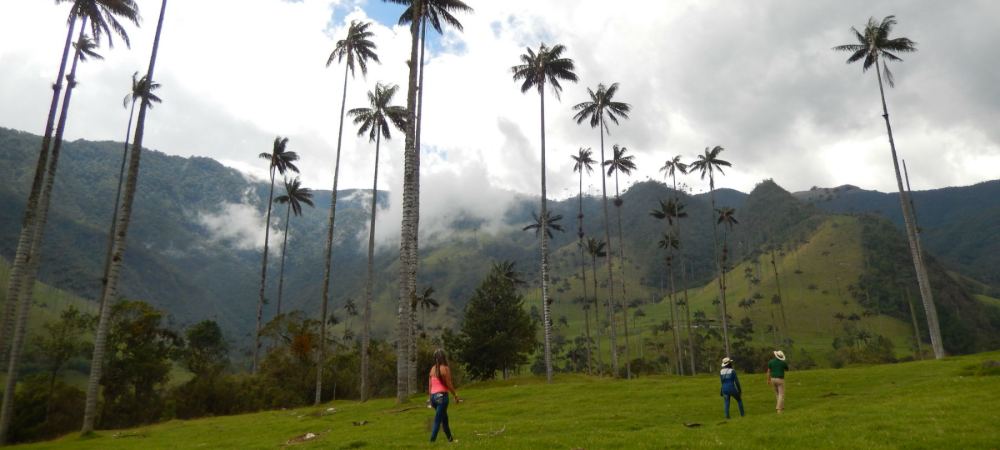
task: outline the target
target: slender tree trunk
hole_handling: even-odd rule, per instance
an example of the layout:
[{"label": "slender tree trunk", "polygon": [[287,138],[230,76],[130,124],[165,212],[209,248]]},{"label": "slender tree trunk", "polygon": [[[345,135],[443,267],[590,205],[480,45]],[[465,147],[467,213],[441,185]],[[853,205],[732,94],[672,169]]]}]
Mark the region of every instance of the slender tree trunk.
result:
[{"label": "slender tree trunk", "polygon": [[416,140],[416,112],[418,88],[418,72],[417,61],[419,46],[418,32],[422,7],[422,0],[413,0],[410,26],[411,44],[410,50],[407,98],[408,118],[405,131],[402,215],[400,249],[399,297],[397,307],[397,403],[406,402],[409,390],[407,376],[409,356],[408,352],[407,331],[410,321],[410,304],[416,293],[417,249],[417,231],[419,216],[419,151]]},{"label": "slender tree trunk", "polygon": [[[86,394],[82,433],[92,433],[95,424],[98,389],[102,374],[107,335],[110,319],[110,306],[117,294],[118,282],[122,266],[127,235],[138,178],[145,122],[149,103],[142,101],[140,105],[132,150],[130,155],[128,176],[126,180],[123,200],[118,216],[118,222],[112,256],[112,264],[109,271],[108,285],[101,302],[98,326],[95,335],[93,356]],[[162,3],[146,78],[152,84],[156,59],[167,4],[167,0],[162,0]]]},{"label": "slender tree trunk", "polygon": [[[690,361],[690,374],[695,376],[696,372],[693,339],[691,324],[687,284],[687,271],[685,255],[682,249],[678,251],[681,268],[681,273],[683,288],[684,304],[686,316],[686,324],[688,343],[688,352]],[[681,217],[677,217],[674,225],[676,237],[680,243],[684,242],[681,238]],[[679,210],[680,204],[680,200],[677,189],[676,182],[676,175],[672,175],[673,185],[673,192],[675,203]]]},{"label": "slender tree trunk", "polygon": [[[52,145],[43,186],[36,206],[37,210],[31,230],[31,239],[25,264],[24,271],[21,275],[21,289],[16,295],[7,299],[8,304],[17,305],[17,321],[14,326],[7,371],[6,385],[0,410],[0,444],[5,444],[13,412],[16,386],[19,374],[18,369],[27,330],[35,282],[40,262],[41,245],[48,216],[64,131],[73,90],[76,84],[75,78],[81,52],[78,48],[74,55],[70,72],[67,78],[67,87],[62,102],[60,114],[55,134],[55,141]],[[86,27],[86,16],[81,22],[80,39],[82,40]]]},{"label": "slender tree trunk", "polygon": [[713,256],[717,268],[718,276],[718,282],[720,294],[720,304],[722,312],[722,324],[725,352],[727,357],[731,357],[730,345],[728,334],[728,321],[725,294],[724,269],[724,263],[718,253],[717,222],[714,216],[716,208],[714,197],[714,178],[710,170],[709,174],[710,178],[710,196],[712,213],[713,233]]},{"label": "slender tree trunk", "polygon": [[317,374],[314,405],[320,404],[322,397],[322,383],[323,369],[326,359],[329,292],[332,264],[332,254],[337,201],[339,174],[339,165],[341,153],[343,129],[343,121],[346,105],[346,94],[348,78],[348,67],[345,63],[342,97],[334,171],[334,179],[332,188],[330,212],[329,211],[325,251],[324,252],[324,272],[321,303],[320,325],[320,341],[317,356]]},{"label": "slender tree trunk", "polygon": [[685,286],[683,293],[685,304],[686,324],[689,350],[690,370],[691,375],[696,375],[696,371],[694,345],[694,335],[692,330],[690,310],[690,305],[688,297],[687,281],[686,272],[687,270],[684,258],[681,260],[682,278],[682,282]]},{"label": "slender tree trunk", "polygon": [[916,273],[922,301],[925,310],[932,347],[936,359],[940,359],[945,356],[938,318],[929,279],[920,250],[915,224],[910,202],[906,190],[904,189],[896,151],[882,83],[881,73],[878,59],[875,62],[885,122],[889,141],[903,216],[905,228]]},{"label": "slender tree trunk", "polygon": [[[581,282],[583,290],[583,297],[584,305],[588,301],[587,290],[586,267],[586,261],[584,243],[583,219],[584,217],[582,209],[582,175],[585,168],[581,162],[579,174],[578,220],[578,245],[580,249],[581,261]],[[589,311],[584,309],[586,329],[587,370],[589,375],[593,373],[591,350],[592,343],[590,334],[589,319]]]},{"label": "slender tree trunk", "polygon": [[263,309],[265,298],[266,279],[268,254],[269,250],[269,235],[271,212],[273,201],[273,192],[275,177],[274,154],[272,151],[272,158],[270,172],[270,185],[269,194],[267,200],[267,208],[265,226],[265,243],[263,251],[261,275],[257,308],[255,339],[252,364],[252,373],[256,374],[259,367],[259,354],[261,347],[261,333],[263,326]]},{"label": "slender tree trunk", "polygon": [[[606,258],[606,262],[608,273],[608,302],[607,307],[610,330],[609,331],[612,371],[614,377],[619,377],[618,368],[617,341],[615,320],[614,313],[614,288],[612,262],[612,257],[613,253],[611,247],[607,200],[606,178],[603,171],[601,173],[602,182],[603,216],[603,221],[605,240],[607,244]],[[605,161],[604,150],[604,141],[603,136],[604,128],[603,115],[601,115],[599,124],[601,151],[601,162]]]},{"label": "slender tree trunk", "polygon": [[778,302],[782,323],[782,328],[781,332],[783,345],[787,345],[788,339],[788,325],[784,307],[784,302],[785,300],[781,291],[779,275],[776,265],[774,250],[772,248],[771,255],[771,260],[774,273],[777,292],[779,303]]},{"label": "slender tree trunk", "polygon": [[368,251],[367,277],[365,287],[365,302],[363,316],[363,324],[361,358],[361,371],[360,390],[362,403],[368,399],[370,368],[370,358],[369,354],[371,326],[371,314],[373,299],[373,285],[374,269],[373,271],[375,226],[377,206],[377,180],[381,133],[380,125],[376,125],[376,147],[371,206]]},{"label": "slender tree trunk", "polygon": [[910,312],[914,333],[917,356],[921,360],[923,360],[922,339],[921,341],[920,331],[914,306],[910,294],[909,287],[906,290],[906,299]]},{"label": "slender tree trunk", "polygon": [[616,210],[618,226],[619,248],[619,257],[620,265],[619,270],[621,277],[621,283],[623,295],[621,300],[623,319],[623,329],[625,337],[626,369],[626,377],[631,380],[631,362],[628,323],[628,310],[626,286],[625,274],[624,245],[622,230],[621,213],[621,201],[618,180],[618,172],[616,169],[615,174],[616,204]]},{"label": "slender tree trunk", "polygon": [[682,350],[678,334],[678,314],[675,301],[676,289],[672,264],[672,257],[669,255],[667,261],[670,285],[669,299],[671,315],[671,325],[672,335],[676,358],[675,363],[678,375],[683,375],[683,359]]},{"label": "slender tree trunk", "polygon": [[[414,266],[408,281],[413,287],[413,292],[416,293],[416,266],[419,262],[418,244],[419,218],[419,171],[421,147],[421,141],[423,118],[422,112],[424,88],[424,64],[426,25],[426,16],[421,15],[420,60],[417,96],[417,106],[416,121],[414,133],[415,149],[415,161],[416,183],[414,192],[416,209],[413,218],[413,233],[410,251]],[[409,350],[408,354],[409,360],[407,382],[410,395],[417,393],[418,389],[417,382],[417,345],[414,322],[411,317],[411,328],[409,340]],[[411,310],[409,314],[413,315],[415,311]]]},{"label": "slender tree trunk", "polygon": [[553,375],[551,345],[551,322],[548,292],[548,230],[546,178],[545,140],[544,83],[539,85],[540,101],[541,133],[541,220],[541,262],[543,321],[544,329],[544,357],[546,369],[546,381],[551,384]]},{"label": "slender tree trunk", "polygon": [[601,330],[602,326],[600,323],[599,302],[597,296],[598,288],[596,255],[592,255],[592,270],[594,289],[594,302],[595,318],[596,340],[596,348],[598,372],[599,374],[603,374],[603,367],[604,369],[601,353]]},{"label": "slender tree trunk", "polygon": [[285,264],[287,243],[291,209],[291,202],[289,202],[286,211],[286,218],[284,226],[284,232],[281,253],[281,258],[279,272],[279,280],[276,312],[276,316],[280,316],[282,308],[283,288],[283,277]]},{"label": "slender tree trunk", "polygon": [[131,134],[136,99],[133,96],[129,117],[126,136],[124,141],[122,157],[120,164],[119,173],[114,206],[110,223],[106,250],[105,261],[102,273],[101,284],[102,282],[101,298],[103,299],[107,284],[108,271],[111,263],[111,255],[117,221],[117,215],[120,203],[122,187],[124,180],[128,153],[129,141]]},{"label": "slender tree trunk", "polygon": [[0,356],[6,360],[9,355],[10,340],[15,327],[18,299],[22,291],[22,278],[28,261],[35,223],[35,219],[38,212],[37,207],[48,165],[49,151],[68,57],[76,22],[76,20],[70,20],[56,80],[52,86],[53,92],[43,138],[30,191],[25,208],[14,258],[10,272],[4,309],[2,327],[0,331]]}]

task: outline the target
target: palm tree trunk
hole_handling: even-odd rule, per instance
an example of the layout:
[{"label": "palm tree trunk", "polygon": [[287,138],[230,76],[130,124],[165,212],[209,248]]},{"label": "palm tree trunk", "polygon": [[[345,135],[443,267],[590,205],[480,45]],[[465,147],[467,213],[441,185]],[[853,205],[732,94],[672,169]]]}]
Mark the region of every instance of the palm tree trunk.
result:
[{"label": "palm tree trunk", "polygon": [[[414,193],[416,210],[412,219],[413,223],[413,236],[410,251],[414,269],[409,275],[408,283],[412,284],[414,294],[416,290],[416,265],[419,261],[418,247],[419,213],[419,174],[422,126],[423,118],[422,113],[424,86],[424,64],[426,24],[426,16],[421,15],[420,60],[417,96],[417,108],[415,129],[414,134],[416,183]],[[417,393],[417,353],[414,321],[411,317],[411,324],[409,340],[407,385],[411,395]],[[411,308],[410,315],[415,313]]]},{"label": "palm tree trunk", "polygon": [[[684,251],[678,251],[681,268],[681,274],[683,287],[684,303],[686,318],[686,324],[688,343],[688,351],[690,362],[690,371],[691,375],[696,374],[695,361],[692,330],[691,326],[689,305],[687,283],[686,260],[684,256]],[[673,185],[673,191],[675,203],[679,208],[680,202],[676,184],[676,175],[672,175]],[[680,217],[678,217],[674,224],[676,237],[682,243],[681,234]]]},{"label": "palm tree trunk", "polygon": [[111,255],[117,221],[117,215],[120,203],[122,186],[124,181],[128,153],[129,141],[131,135],[136,99],[133,98],[130,110],[126,136],[124,141],[122,157],[119,170],[118,185],[117,185],[115,202],[110,223],[106,250],[105,261],[101,281],[102,285],[101,298],[104,298],[104,292],[107,287],[107,277],[111,261]]},{"label": "palm tree trunk", "polygon": [[592,255],[592,269],[594,289],[595,328],[596,332],[596,348],[598,372],[599,373],[603,374],[603,364],[600,347],[601,345],[601,329],[599,309],[599,302],[597,296],[598,287],[596,263],[596,255]]},{"label": "palm tree trunk", "polygon": [[373,271],[375,225],[377,206],[377,179],[381,132],[380,126],[376,124],[376,148],[370,218],[370,225],[368,247],[368,253],[367,276],[365,288],[365,302],[363,316],[363,326],[361,356],[361,374],[360,389],[362,402],[368,400],[370,363],[369,353],[371,326],[371,312],[373,300],[373,285],[374,269]]},{"label": "palm tree trunk", "polygon": [[686,324],[689,350],[688,352],[690,361],[690,371],[691,375],[696,375],[696,371],[694,345],[694,335],[692,330],[690,310],[690,305],[688,297],[687,280],[687,268],[685,263],[686,261],[682,258],[681,260],[682,282],[685,286],[683,292],[685,303]]},{"label": "palm tree trunk", "polygon": [[[112,263],[108,276],[108,285],[101,302],[98,326],[95,335],[93,356],[86,394],[82,433],[89,433],[93,431],[95,423],[98,389],[102,374],[107,335],[110,319],[110,305],[117,295],[118,282],[122,266],[126,240],[139,173],[140,161],[148,103],[144,101],[140,103],[132,151],[130,156],[128,176],[126,180],[123,201],[118,216],[118,222],[112,256]],[[156,59],[167,2],[163,0],[161,7],[146,79],[152,84]]]},{"label": "palm tree trunk", "polygon": [[[7,299],[8,304],[17,305],[17,321],[14,326],[8,364],[6,386],[0,411],[0,444],[6,443],[6,438],[13,412],[15,392],[18,375],[18,369],[26,333],[37,273],[39,268],[41,243],[46,225],[61,147],[63,134],[68,116],[68,109],[76,82],[75,78],[81,51],[77,49],[74,56],[70,72],[67,78],[67,87],[62,102],[60,114],[55,134],[55,139],[49,157],[44,184],[37,202],[35,219],[31,229],[31,239],[21,281],[22,285],[20,291],[14,296]],[[86,15],[81,22],[80,38],[83,38],[86,27]]]},{"label": "palm tree trunk", "polygon": [[271,162],[270,185],[269,194],[267,200],[267,208],[265,224],[265,243],[263,251],[262,261],[261,276],[257,309],[255,339],[252,364],[252,373],[256,374],[258,370],[259,360],[259,354],[261,347],[261,333],[263,325],[263,308],[265,297],[267,265],[269,242],[269,235],[271,212],[273,201],[273,192],[275,177],[275,172],[274,161]]},{"label": "palm tree trunk", "polygon": [[22,279],[30,253],[29,248],[33,234],[34,226],[37,213],[37,207],[48,165],[49,152],[67,61],[75,27],[75,20],[70,21],[58,72],[56,80],[52,86],[53,92],[41,147],[28,199],[25,207],[21,228],[9,277],[2,327],[0,334],[0,360],[6,359],[9,355],[10,338],[15,326],[17,310],[17,299],[21,293],[23,284]]},{"label": "palm tree trunk", "polygon": [[923,352],[920,331],[914,306],[911,299],[908,287],[906,290],[906,299],[910,312],[915,339],[916,350],[918,359],[923,360]]},{"label": "palm tree trunk", "polygon": [[675,293],[676,291],[672,266],[671,256],[669,256],[667,261],[670,285],[670,289],[669,298],[671,314],[671,326],[673,342],[676,356],[675,361],[678,375],[683,375],[683,356],[677,329],[678,316],[675,299]]},{"label": "palm tree trunk", "polygon": [[400,250],[399,296],[397,306],[397,403],[406,402],[409,390],[407,381],[409,344],[407,340],[407,331],[409,326],[410,304],[416,293],[417,247],[417,238],[416,229],[419,216],[419,151],[416,140],[416,114],[418,82],[418,68],[416,63],[418,55],[420,13],[422,9],[421,0],[413,0],[412,5],[412,13],[410,27],[411,41],[407,96],[407,104],[408,118],[405,132],[404,155],[403,196]]},{"label": "palm tree trunk", "polygon": [[548,228],[546,178],[545,140],[544,83],[539,85],[540,101],[541,133],[541,227],[541,262],[543,321],[544,328],[544,357],[546,369],[546,379],[548,383],[552,382],[553,373],[551,347],[551,329],[550,308],[548,294]]},{"label": "palm tree trunk", "polygon": [[781,337],[782,335],[782,344],[787,346],[788,339],[788,325],[784,307],[784,300],[785,300],[781,291],[779,275],[776,266],[774,251],[772,248],[771,260],[775,278],[776,288],[779,301],[779,311],[781,316],[782,324]]},{"label": "palm tree trunk", "polygon": [[718,251],[717,222],[714,217],[716,207],[714,197],[714,178],[710,171],[710,197],[712,214],[713,234],[713,256],[717,268],[719,289],[720,293],[720,304],[722,311],[722,325],[725,351],[727,357],[731,357],[730,346],[728,334],[728,322],[725,296],[724,271]]},{"label": "palm tree trunk", "polygon": [[616,204],[616,210],[618,226],[619,248],[619,260],[620,264],[619,271],[621,275],[621,283],[623,294],[621,301],[623,318],[623,329],[625,337],[626,367],[626,375],[627,379],[631,379],[631,363],[629,337],[628,322],[628,310],[626,286],[625,276],[624,243],[622,235],[621,208],[621,201],[618,182],[618,172],[616,169],[615,174]]},{"label": "palm tree trunk", "polygon": [[933,351],[937,360],[945,356],[938,318],[929,279],[920,250],[914,219],[907,193],[904,189],[896,151],[883,88],[880,68],[877,59],[875,62],[879,85],[881,100],[883,108],[883,116],[886,126],[900,199],[906,232],[912,257],[914,264],[918,283],[927,321]]},{"label": "palm tree trunk", "polygon": [[343,129],[343,122],[346,106],[346,94],[348,78],[348,67],[345,63],[342,97],[336,154],[335,158],[334,175],[331,197],[331,203],[328,221],[326,244],[324,255],[324,274],[322,286],[320,340],[317,356],[317,374],[314,405],[318,405],[321,401],[322,395],[322,387],[323,367],[326,360],[326,348],[327,340],[329,292],[331,273],[333,240],[337,201],[339,174],[339,165],[341,152]]},{"label": "palm tree trunk", "polygon": [[[614,289],[612,263],[612,254],[610,236],[610,229],[608,216],[607,199],[606,178],[602,170],[601,176],[602,180],[603,216],[603,221],[605,240],[607,244],[606,258],[606,262],[608,273],[608,303],[607,307],[610,330],[609,331],[612,370],[613,376],[618,377],[617,340],[614,313]],[[604,141],[603,136],[604,128],[603,115],[601,115],[599,124],[601,151],[601,162],[605,161],[604,152]]]},{"label": "palm tree trunk", "polygon": [[281,257],[279,273],[279,281],[276,311],[276,316],[281,316],[281,309],[283,293],[283,276],[285,264],[288,232],[290,222],[291,202],[290,200],[286,210],[286,216],[281,253]]}]

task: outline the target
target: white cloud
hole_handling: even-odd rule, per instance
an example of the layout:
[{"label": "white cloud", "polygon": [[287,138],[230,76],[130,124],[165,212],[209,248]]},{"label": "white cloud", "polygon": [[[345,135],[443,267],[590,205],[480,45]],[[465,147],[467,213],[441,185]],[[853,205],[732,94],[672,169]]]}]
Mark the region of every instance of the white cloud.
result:
[{"label": "white cloud", "polygon": [[[263,248],[265,239],[265,214],[258,210],[251,198],[251,194],[248,190],[240,203],[222,203],[210,211],[202,211],[197,213],[197,222],[205,228],[209,235],[209,240],[227,245],[239,250],[259,250]],[[277,216],[272,212],[272,225],[269,238],[270,242],[268,253],[274,256],[280,255],[280,243],[282,239],[283,233],[278,224]]]}]

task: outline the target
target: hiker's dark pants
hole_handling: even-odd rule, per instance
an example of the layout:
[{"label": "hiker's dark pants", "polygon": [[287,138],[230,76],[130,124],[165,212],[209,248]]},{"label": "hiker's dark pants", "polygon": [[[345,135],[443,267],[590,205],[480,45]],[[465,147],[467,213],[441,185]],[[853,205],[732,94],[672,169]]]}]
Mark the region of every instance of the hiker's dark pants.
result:
[{"label": "hiker's dark pants", "polygon": [[740,414],[740,416],[744,416],[744,409],[740,393],[733,393],[729,394],[723,394],[724,402],[724,410],[726,419],[730,418],[730,397],[734,398],[737,402]]},{"label": "hiker's dark pants", "polygon": [[435,441],[440,428],[442,427],[449,442],[452,440],[452,434],[449,425],[447,411],[449,400],[448,393],[438,393],[431,396],[431,406],[436,409],[433,427],[430,439],[431,443]]}]

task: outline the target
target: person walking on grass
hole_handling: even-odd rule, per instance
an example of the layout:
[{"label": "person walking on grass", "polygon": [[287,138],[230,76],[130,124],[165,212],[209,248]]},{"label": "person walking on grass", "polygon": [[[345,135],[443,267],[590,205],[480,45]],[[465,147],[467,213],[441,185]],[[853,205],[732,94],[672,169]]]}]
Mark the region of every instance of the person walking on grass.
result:
[{"label": "person walking on grass", "polygon": [[785,376],[785,371],[789,370],[784,353],[780,350],[773,351],[774,357],[767,364],[767,383],[773,386],[776,396],[776,413],[781,414],[784,408],[785,386],[784,378]]},{"label": "person walking on grass", "polygon": [[742,390],[735,370],[732,367],[733,360],[727,357],[722,360],[722,367],[720,371],[721,388],[720,393],[724,400],[724,410],[726,419],[730,419],[730,397],[735,398],[738,405],[740,416],[744,417],[744,409],[741,397]]},{"label": "person walking on grass", "polygon": [[429,388],[430,406],[435,409],[435,416],[430,441],[434,442],[440,429],[442,428],[449,442],[454,442],[453,436],[450,429],[447,411],[449,403],[449,393],[453,394],[457,403],[462,403],[455,389],[447,359],[443,349],[438,349],[433,353],[434,363],[429,374]]}]

